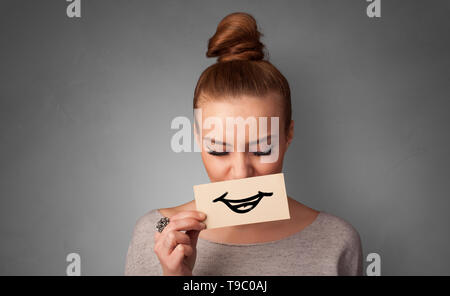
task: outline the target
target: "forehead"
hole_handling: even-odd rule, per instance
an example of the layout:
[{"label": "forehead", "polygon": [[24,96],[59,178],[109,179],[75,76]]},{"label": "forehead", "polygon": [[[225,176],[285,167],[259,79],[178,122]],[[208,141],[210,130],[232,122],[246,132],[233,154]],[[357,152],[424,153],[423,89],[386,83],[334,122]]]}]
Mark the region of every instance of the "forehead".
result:
[{"label": "forehead", "polygon": [[242,96],[237,98],[225,98],[218,100],[209,100],[202,103],[200,107],[202,111],[202,121],[209,117],[216,117],[224,121],[228,117],[234,117],[232,118],[240,117],[244,118],[253,117],[257,118],[260,117],[279,117],[281,122],[282,110],[281,100],[275,95],[269,95],[265,97]]}]

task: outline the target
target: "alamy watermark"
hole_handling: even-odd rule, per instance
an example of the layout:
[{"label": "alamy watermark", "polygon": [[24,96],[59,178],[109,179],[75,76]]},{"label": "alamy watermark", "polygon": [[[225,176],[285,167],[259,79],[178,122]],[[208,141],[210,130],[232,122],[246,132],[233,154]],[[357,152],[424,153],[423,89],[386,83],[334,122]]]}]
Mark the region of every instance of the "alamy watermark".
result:
[{"label": "alamy watermark", "polygon": [[[277,161],[279,156],[279,117],[248,117],[244,119],[243,117],[207,117],[203,122],[202,113],[202,109],[194,109],[194,125],[192,125],[189,119],[183,116],[179,116],[173,119],[171,123],[171,128],[179,130],[171,137],[171,150],[177,153],[182,152],[200,152],[205,148],[214,155],[222,155],[229,152],[252,152],[259,156],[262,163],[272,163]],[[194,143],[194,148],[192,151],[192,138],[198,139]],[[248,142],[246,142],[246,131],[248,127]],[[208,130],[208,134],[202,135],[204,130]],[[267,129],[270,121],[270,131]],[[235,127],[236,129],[236,142],[235,139]]]},{"label": "alamy watermark", "polygon": [[81,0],[66,0],[66,2],[70,2],[67,7],[66,10],[66,15],[70,18],[81,18]]},{"label": "alamy watermark", "polygon": [[[66,15],[70,18],[81,18],[81,0],[66,0],[66,2],[69,2],[66,9]],[[380,18],[381,16],[381,0],[365,0],[369,3],[366,9],[366,13],[369,18]]]},{"label": "alamy watermark", "polygon": [[373,17],[380,18],[381,16],[381,0],[367,0],[366,1],[371,3],[367,6],[366,13],[369,18],[375,18]]},{"label": "alamy watermark", "polygon": [[69,276],[80,276],[81,274],[81,258],[79,254],[77,253],[69,253],[66,257],[66,262],[70,262],[69,263],[66,268],[66,275]]}]

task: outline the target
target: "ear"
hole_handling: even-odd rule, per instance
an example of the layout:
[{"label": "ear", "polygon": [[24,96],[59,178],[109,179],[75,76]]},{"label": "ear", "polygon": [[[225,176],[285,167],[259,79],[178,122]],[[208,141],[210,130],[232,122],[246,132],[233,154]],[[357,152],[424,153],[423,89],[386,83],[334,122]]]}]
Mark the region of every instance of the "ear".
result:
[{"label": "ear", "polygon": [[286,138],[286,149],[288,148],[292,141],[294,136],[294,120],[291,120],[287,133]]}]

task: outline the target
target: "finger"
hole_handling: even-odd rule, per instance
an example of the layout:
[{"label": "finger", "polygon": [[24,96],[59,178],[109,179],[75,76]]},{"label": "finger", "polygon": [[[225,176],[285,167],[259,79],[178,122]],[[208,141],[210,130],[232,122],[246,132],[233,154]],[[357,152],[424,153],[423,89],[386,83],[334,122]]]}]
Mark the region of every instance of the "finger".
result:
[{"label": "finger", "polygon": [[188,244],[181,244],[183,247],[183,251],[185,256],[189,257],[190,256],[194,253],[194,250],[192,246]]},{"label": "finger", "polygon": [[196,247],[198,239],[200,232],[201,231],[193,230],[188,230],[190,231],[186,231],[186,235],[188,235],[190,239],[191,243],[190,245],[194,247]]},{"label": "finger", "polygon": [[186,245],[180,244],[173,250],[174,251],[170,254],[169,259],[171,262],[171,266],[178,266],[182,264],[185,257],[186,247]]},{"label": "finger", "polygon": [[183,218],[185,219],[174,220],[169,222],[169,223],[164,229],[162,233],[167,232],[174,231],[172,230],[179,231],[198,230],[202,230],[206,228],[205,224],[195,219],[191,218]]},{"label": "finger", "polygon": [[173,249],[178,244],[189,244],[191,243],[190,238],[187,234],[177,231],[170,231],[172,232],[168,232],[165,239],[166,246],[167,246]]},{"label": "finger", "polygon": [[158,231],[155,231],[154,234],[154,240],[155,242],[158,241],[161,235],[162,234]]},{"label": "finger", "polygon": [[162,238],[162,242],[160,242],[161,250],[162,254],[165,255],[169,255],[178,244],[189,244],[191,243],[190,238],[187,234],[177,231],[172,231],[165,234]]},{"label": "finger", "polygon": [[205,219],[206,219],[206,214],[202,212],[194,210],[190,210],[188,211],[184,211],[180,212],[175,215],[171,217],[170,216],[170,221],[178,220],[180,219],[191,218],[196,219],[202,221]]}]

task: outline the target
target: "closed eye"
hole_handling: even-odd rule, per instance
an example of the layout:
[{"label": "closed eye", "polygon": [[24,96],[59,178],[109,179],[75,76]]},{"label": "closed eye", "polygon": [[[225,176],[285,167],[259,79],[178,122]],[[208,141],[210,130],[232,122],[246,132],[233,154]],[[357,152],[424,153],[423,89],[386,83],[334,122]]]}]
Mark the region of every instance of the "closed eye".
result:
[{"label": "closed eye", "polygon": [[228,154],[230,152],[223,151],[225,152],[219,152],[212,150],[211,150],[207,152],[211,155],[218,156],[223,156]]},{"label": "closed eye", "polygon": [[[253,155],[257,156],[261,156],[270,155],[272,153],[272,149],[270,149],[266,151],[259,151],[253,152]],[[220,152],[212,150],[211,149],[208,153],[215,156],[224,156],[229,154],[229,152],[223,151],[225,152]]]},{"label": "closed eye", "polygon": [[257,156],[261,156],[270,155],[271,153],[271,149],[272,151],[271,147],[270,149],[264,152],[260,152],[260,151],[253,152],[254,155]]},{"label": "closed eye", "polygon": [[[210,149],[211,150],[207,151],[208,154],[216,156],[224,156],[229,154],[229,152],[225,151],[221,152],[212,150]],[[263,156],[270,155],[271,153],[272,148],[268,149],[270,150],[265,151],[261,151],[251,152],[256,156]]]}]

